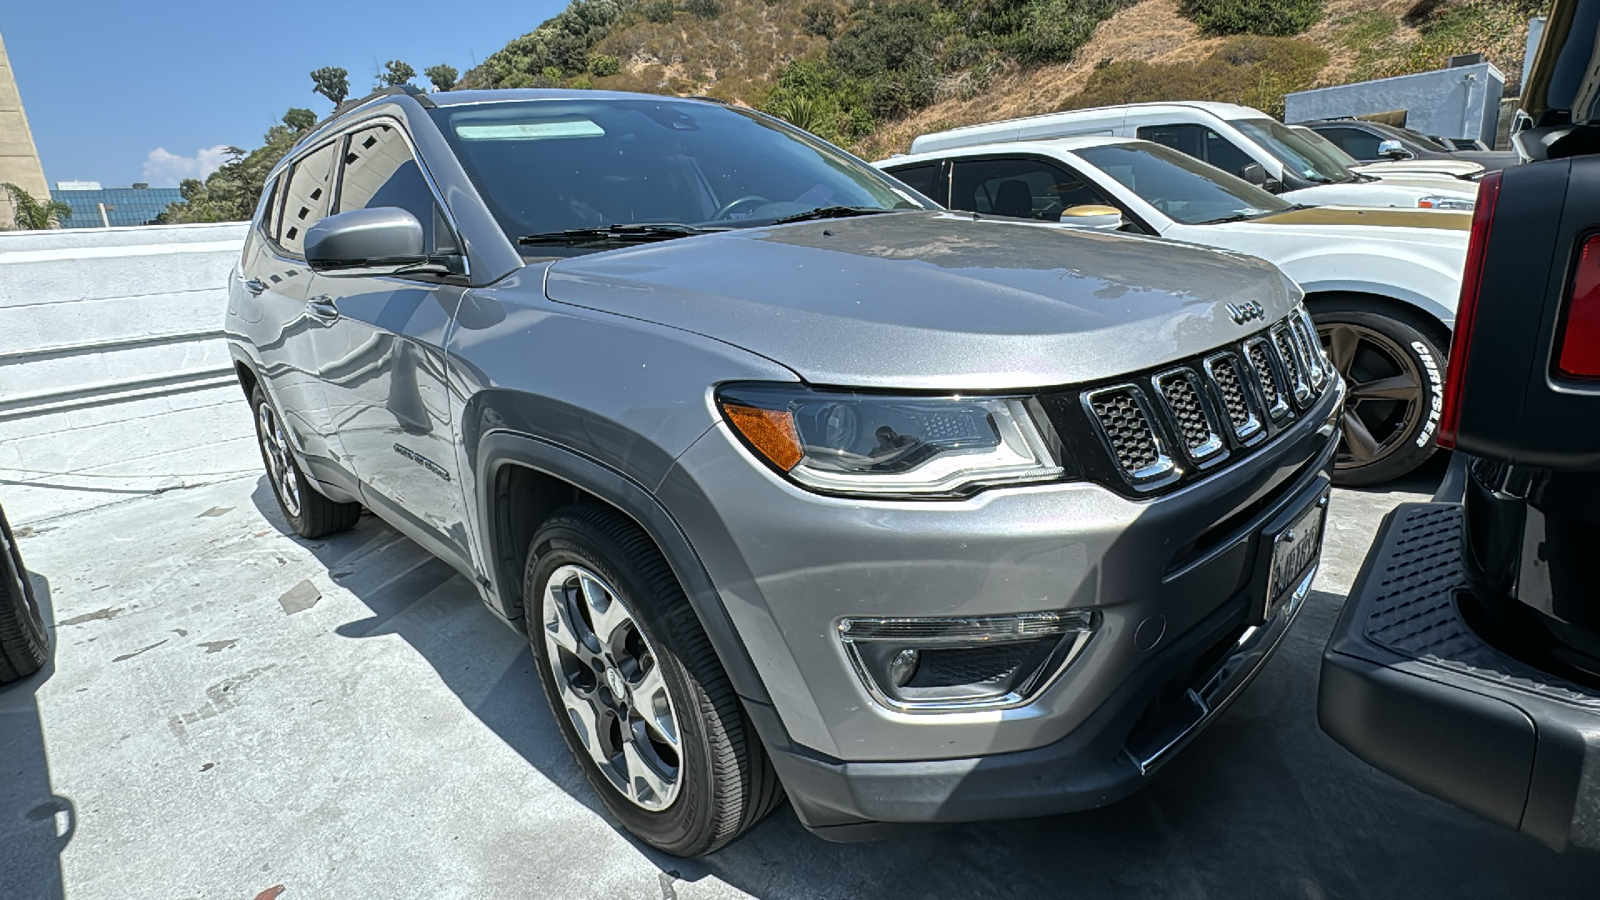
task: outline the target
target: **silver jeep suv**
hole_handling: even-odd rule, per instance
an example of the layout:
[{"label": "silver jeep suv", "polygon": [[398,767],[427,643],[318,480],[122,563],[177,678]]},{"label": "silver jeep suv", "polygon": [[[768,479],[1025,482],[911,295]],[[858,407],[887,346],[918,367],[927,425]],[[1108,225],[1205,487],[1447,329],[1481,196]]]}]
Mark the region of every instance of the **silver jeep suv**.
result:
[{"label": "silver jeep suv", "polygon": [[629,831],[670,854],[705,854],[739,835],[787,796],[808,829],[844,840],[920,823],[1041,815],[1105,805],[1135,790],[1254,677],[1296,614],[1315,572],[1343,389],[1322,355],[1294,284],[1260,260],[1123,235],[950,213],[859,160],[767,116],[711,102],[587,91],[460,92],[431,96],[396,90],[354,105],[317,129],[271,174],[230,291],[227,330],[275,496],[290,527],[309,539],[353,526],[364,506],[460,570],[494,612],[529,635],[553,718],[604,804]]}]

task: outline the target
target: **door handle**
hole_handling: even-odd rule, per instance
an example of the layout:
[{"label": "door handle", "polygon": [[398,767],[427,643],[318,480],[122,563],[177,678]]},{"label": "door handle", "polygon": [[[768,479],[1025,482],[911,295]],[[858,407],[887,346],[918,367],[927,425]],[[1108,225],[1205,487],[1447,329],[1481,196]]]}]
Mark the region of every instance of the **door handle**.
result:
[{"label": "door handle", "polygon": [[340,314],[334,300],[326,295],[320,295],[307,301],[306,305],[309,312],[313,317],[325,322],[331,323],[339,318]]},{"label": "door handle", "polygon": [[266,291],[267,287],[266,283],[256,278],[251,278],[246,280],[242,280],[242,285],[247,291],[253,295],[258,296]]}]

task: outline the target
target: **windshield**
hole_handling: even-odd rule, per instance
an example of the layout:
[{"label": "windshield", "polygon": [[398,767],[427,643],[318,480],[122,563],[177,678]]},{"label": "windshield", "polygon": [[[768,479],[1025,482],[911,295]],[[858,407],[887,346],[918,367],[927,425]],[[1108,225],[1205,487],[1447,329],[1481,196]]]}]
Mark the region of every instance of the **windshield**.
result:
[{"label": "windshield", "polygon": [[1229,123],[1283,163],[1287,169],[1305,180],[1322,183],[1343,183],[1356,180],[1355,175],[1342,160],[1288,127],[1274,120],[1262,118],[1233,120]]},{"label": "windshield", "polygon": [[1249,218],[1290,209],[1292,205],[1258,187],[1166,146],[1143,141],[1098,146],[1075,150],[1074,154],[1118,182],[1175,221],[1184,224],[1200,224]]},{"label": "windshield", "polygon": [[[645,232],[647,237],[666,238],[712,230],[763,225],[821,208],[841,208],[840,214],[923,208],[926,201],[894,185],[886,176],[791,128],[748,111],[700,101],[600,98],[517,101],[438,108],[432,113],[494,217],[512,240],[530,244],[528,238],[641,225],[689,226]],[[634,228],[625,232],[631,240],[642,233]]]}]

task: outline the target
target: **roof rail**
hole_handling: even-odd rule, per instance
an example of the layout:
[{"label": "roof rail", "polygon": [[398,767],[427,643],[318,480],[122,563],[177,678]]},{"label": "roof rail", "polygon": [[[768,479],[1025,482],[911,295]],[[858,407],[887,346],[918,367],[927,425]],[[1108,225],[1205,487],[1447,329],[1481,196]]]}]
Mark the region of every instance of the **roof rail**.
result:
[{"label": "roof rail", "polygon": [[410,96],[426,109],[436,107],[429,94],[414,85],[408,84],[395,86],[377,89],[365,96],[355,99],[347,100],[336,107],[328,118],[333,118],[375,99],[388,96]]},{"label": "roof rail", "polygon": [[731,105],[729,101],[707,95],[691,95],[688,99],[713,103],[725,106]]}]

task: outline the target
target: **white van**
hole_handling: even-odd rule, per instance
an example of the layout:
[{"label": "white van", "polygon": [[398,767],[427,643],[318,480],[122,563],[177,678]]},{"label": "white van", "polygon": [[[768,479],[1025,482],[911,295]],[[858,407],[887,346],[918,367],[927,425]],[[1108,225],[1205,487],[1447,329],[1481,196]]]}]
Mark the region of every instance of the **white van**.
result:
[{"label": "white van", "polygon": [[960,128],[917,137],[910,148],[913,155],[981,144],[1094,135],[1139,138],[1171,147],[1279,194],[1291,202],[1314,205],[1339,205],[1470,210],[1475,205],[1475,183],[1423,185],[1392,182],[1354,171],[1342,159],[1257,109],[1232,104],[1194,101],[1190,102],[1133,104],[1062,112]]}]

